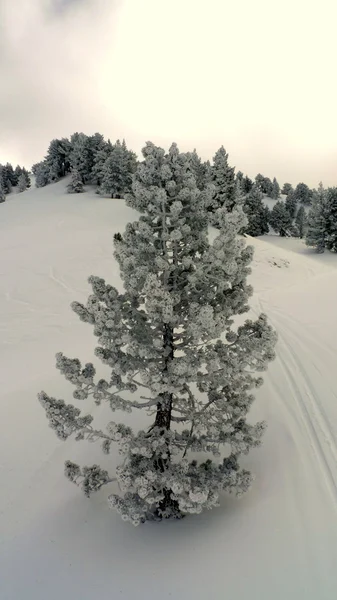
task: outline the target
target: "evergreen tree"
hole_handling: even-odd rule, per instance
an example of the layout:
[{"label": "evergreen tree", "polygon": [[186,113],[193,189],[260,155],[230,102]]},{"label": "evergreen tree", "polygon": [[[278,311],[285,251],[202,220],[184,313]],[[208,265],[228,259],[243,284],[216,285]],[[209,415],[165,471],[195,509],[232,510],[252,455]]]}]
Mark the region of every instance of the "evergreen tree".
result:
[{"label": "evergreen tree", "polygon": [[272,185],[272,189],[270,195],[271,198],[276,200],[280,198],[280,187],[275,177],[273,179]]},{"label": "evergreen tree", "polygon": [[253,188],[253,181],[247,176],[245,176],[242,181],[242,189],[244,194],[246,194],[250,192]]},{"label": "evergreen tree", "polygon": [[294,191],[292,185],[289,183],[285,183],[283,186],[281,193],[285,195],[287,195],[292,192]]},{"label": "evergreen tree", "polygon": [[36,174],[40,167],[41,163],[42,162],[38,162],[38,163],[33,164],[31,170],[34,176],[36,176]]},{"label": "evergreen tree", "polygon": [[100,192],[111,196],[112,197],[121,197],[131,189],[132,175],[129,163],[130,158],[128,153],[119,141],[117,141],[113,148],[104,165],[102,181],[100,188]]},{"label": "evergreen tree", "polygon": [[313,194],[309,187],[305,184],[303,183],[299,183],[296,187],[294,191],[294,195],[296,199],[299,203],[308,204],[310,204],[312,199],[312,194]]},{"label": "evergreen tree", "polygon": [[108,157],[109,157],[112,151],[113,147],[109,139],[108,142],[103,144],[101,148],[97,151],[94,157],[94,162],[91,173],[91,180],[93,184],[100,186],[102,182],[104,173],[104,166]]},{"label": "evergreen tree", "polygon": [[98,152],[102,149],[103,149],[106,144],[105,140],[103,135],[97,132],[89,138],[90,154],[90,161],[89,159],[90,165],[90,182],[92,179],[92,171],[97,153]]},{"label": "evergreen tree", "polygon": [[314,190],[312,204],[308,216],[307,223],[306,244],[315,248],[318,253],[323,253],[325,249],[327,232],[327,194],[321,182],[318,188],[318,190]]},{"label": "evergreen tree", "polygon": [[12,188],[11,187],[11,182],[6,168],[7,167],[0,164],[0,175],[2,186],[3,193],[6,195],[10,193]]},{"label": "evergreen tree", "polygon": [[297,206],[297,201],[294,192],[289,192],[285,201],[285,206],[289,213],[292,219],[294,219],[296,214]]},{"label": "evergreen tree", "polygon": [[0,172],[0,203],[1,203],[5,202],[6,198],[6,196],[5,192],[2,178]]},{"label": "evergreen tree", "polygon": [[16,178],[15,173],[13,166],[9,163],[7,162],[6,166],[5,164],[6,173],[6,177],[10,182],[11,186],[16,186],[18,182]]},{"label": "evergreen tree", "polygon": [[301,240],[304,236],[306,221],[306,217],[305,210],[303,206],[300,206],[300,207],[297,212],[295,220],[296,225],[298,229],[298,233]]},{"label": "evergreen tree", "polygon": [[186,156],[189,163],[189,169],[193,174],[195,178],[197,186],[200,190],[203,190],[205,186],[205,169],[200,157],[198,155],[196,149],[194,149],[193,152],[186,152]]},{"label": "evergreen tree", "polygon": [[22,174],[22,169],[20,165],[17,165],[14,172],[14,178],[15,184],[17,187],[19,179]]},{"label": "evergreen tree", "polygon": [[214,187],[214,192],[212,200],[210,203],[213,211],[223,207],[230,211],[234,208],[236,201],[236,189],[235,176],[234,171],[236,170],[228,165],[228,154],[222,145],[221,147],[216,153],[213,160],[212,173],[212,183]]},{"label": "evergreen tree", "polygon": [[33,167],[33,171],[35,175],[35,183],[36,187],[43,187],[50,183],[49,174],[50,176],[50,170],[48,165],[45,161],[41,161],[41,162],[34,165]]},{"label": "evergreen tree", "polygon": [[261,174],[259,174],[255,177],[255,181],[256,185],[260,188],[261,192],[265,194],[270,197],[272,197],[271,196],[273,192],[273,184],[269,178],[265,177]]},{"label": "evergreen tree", "polygon": [[66,138],[55,139],[50,142],[45,160],[46,165],[48,166],[49,172],[48,182],[57,181],[69,172],[71,167],[70,160],[70,155],[72,148],[70,141]]},{"label": "evergreen tree", "polygon": [[[116,473],[119,488],[124,495],[112,494],[109,499],[110,506],[118,510],[124,519],[137,525],[147,519],[178,518],[187,513],[197,513],[218,505],[221,490],[241,494],[249,488],[252,478],[250,473],[239,465],[239,457],[260,444],[264,423],[249,424],[246,417],[255,396],[250,392],[263,382],[256,372],[263,371],[274,356],[275,335],[262,314],[256,321],[248,320],[236,330],[232,329],[232,316],[249,311],[247,301],[253,290],[246,282],[253,251],[236,235],[244,224],[243,212],[237,209],[228,214],[225,209],[218,209],[223,218],[221,232],[210,246],[205,208],[209,191],[201,192],[187,167],[186,157],[173,144],[168,153],[148,142],[143,151],[144,160],[138,167],[126,204],[141,213],[139,220],[128,224],[124,233],[115,235],[115,258],[119,264],[124,286],[122,294],[98,277],[90,277],[93,292],[86,306],[74,302],[73,309],[83,321],[92,324],[99,343],[95,353],[111,370],[111,377],[95,382],[95,367],[89,362],[83,369],[79,360],[57,354],[57,367],[75,387],[74,397],[80,401],[92,394],[97,405],[106,402],[113,412],[144,409],[154,416],[148,429],[135,432],[125,423],[109,422],[106,431],[94,428],[92,415],[82,416],[78,408],[40,392],[39,398],[51,426],[62,441],[74,433],[77,440],[101,441],[103,452],[109,453],[111,445],[116,441],[124,458]],[[86,495],[113,481],[107,472],[97,465],[82,468],[67,460],[66,476],[81,487]],[[195,459],[198,453],[203,457],[207,452],[216,458],[202,461]],[[221,457],[219,447],[225,448],[226,455]]]},{"label": "evergreen tree", "polygon": [[263,235],[269,232],[268,217],[268,213],[263,202],[263,195],[258,186],[254,185],[252,189],[246,197],[244,203],[243,209],[246,214],[248,220],[248,224],[245,229],[245,233],[253,237]]},{"label": "evergreen tree", "polygon": [[212,184],[212,168],[211,164],[209,160],[206,161],[202,163],[203,179],[203,186],[199,189],[205,190],[208,186]]},{"label": "evergreen tree", "polygon": [[74,168],[71,173],[71,179],[68,185],[67,186],[67,192],[70,193],[83,193],[84,191],[83,185],[82,178],[78,171]]},{"label": "evergreen tree", "polygon": [[76,133],[72,135],[70,140],[72,147],[70,155],[70,160],[71,168],[79,173],[83,184],[90,182],[94,160],[92,149],[92,139],[83,133]]},{"label": "evergreen tree", "polygon": [[326,218],[326,246],[329,251],[337,252],[337,187],[332,187],[327,189],[326,198],[327,213]]},{"label": "evergreen tree", "polygon": [[24,173],[21,173],[21,174],[18,181],[18,192],[20,193],[26,190],[27,188],[27,181],[26,177]]},{"label": "evergreen tree", "polygon": [[279,233],[280,237],[285,237],[290,234],[290,230],[292,223],[292,219],[288,211],[285,206],[285,203],[281,201],[277,201],[274,206],[270,213],[269,223],[276,233]]},{"label": "evergreen tree", "polygon": [[123,140],[122,145],[122,147],[124,151],[124,158],[125,162],[126,170],[128,174],[127,178],[128,182],[127,184],[128,186],[128,190],[132,180],[132,175],[136,172],[138,164],[137,155],[132,151],[127,148],[125,140]]},{"label": "evergreen tree", "polygon": [[30,188],[31,186],[31,182],[28,170],[23,167],[22,169],[22,173],[25,179],[26,183],[26,188]]},{"label": "evergreen tree", "polygon": [[236,181],[239,180],[241,185],[242,185],[243,177],[244,179],[244,174],[240,171],[238,171],[236,175]]}]

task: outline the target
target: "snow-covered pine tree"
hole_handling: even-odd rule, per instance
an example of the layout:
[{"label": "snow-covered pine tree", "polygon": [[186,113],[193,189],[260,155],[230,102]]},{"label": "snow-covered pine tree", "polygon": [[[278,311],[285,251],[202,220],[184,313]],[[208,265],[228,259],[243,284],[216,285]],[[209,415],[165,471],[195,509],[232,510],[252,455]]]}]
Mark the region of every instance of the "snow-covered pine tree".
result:
[{"label": "snow-covered pine tree", "polygon": [[259,187],[255,184],[250,192],[246,196],[244,202],[243,209],[248,219],[248,223],[244,231],[249,235],[254,237],[268,233],[269,229],[268,220],[268,214],[266,211],[266,207],[263,202],[263,195]]},{"label": "snow-covered pine tree", "polygon": [[17,181],[15,173],[13,166],[9,163],[7,162],[5,166],[6,172],[7,177],[10,182],[11,186],[16,186],[18,182]]},{"label": "snow-covered pine tree", "polygon": [[31,187],[31,183],[30,176],[28,171],[24,166],[22,169],[22,172],[26,180],[26,188],[30,188]]},{"label": "snow-covered pine tree", "polygon": [[236,174],[236,181],[238,181],[239,179],[241,187],[243,187],[242,184],[244,176],[243,172],[239,171]]},{"label": "snow-covered pine tree", "polygon": [[[209,191],[201,192],[187,167],[187,159],[173,143],[168,154],[148,141],[143,151],[144,161],[138,166],[131,192],[126,199],[126,204],[141,213],[139,220],[128,224],[124,233],[115,235],[115,254],[124,284],[122,294],[97,276],[89,279],[93,289],[86,306],[75,302],[72,308],[83,321],[93,325],[99,343],[94,354],[112,369],[110,379],[94,382],[95,368],[90,362],[83,367],[79,360],[57,354],[57,367],[75,387],[74,397],[80,400],[92,395],[97,405],[106,402],[112,411],[144,410],[149,412],[151,423],[147,430],[135,432],[122,422],[109,422],[105,431],[94,428],[92,415],[82,416],[78,408],[40,392],[39,398],[51,426],[62,441],[74,433],[77,440],[100,441],[106,454],[115,441],[125,459],[117,469],[117,481],[124,496],[113,494],[109,497],[110,506],[116,508],[123,518],[137,525],[147,519],[179,518],[186,513],[197,513],[218,505],[221,490],[240,494],[250,488],[252,475],[239,465],[239,457],[260,444],[264,423],[248,424],[246,417],[254,398],[252,390],[263,383],[258,375],[274,357],[275,334],[263,314],[255,321],[248,320],[233,330],[233,317],[247,312],[252,289],[246,282],[253,251],[237,235],[245,220],[241,208],[230,213],[218,208],[218,216],[223,225],[213,244],[209,243],[205,205]],[[68,460],[66,464],[66,477],[82,487],[86,496],[112,480],[107,471],[97,465],[81,468]],[[215,460],[196,461],[197,453],[214,455]]]},{"label": "snow-covered pine tree", "polygon": [[12,188],[11,186],[11,182],[7,171],[6,166],[0,164],[0,176],[3,193],[6,195],[10,193]]},{"label": "snow-covered pine tree", "polygon": [[104,171],[104,166],[108,157],[109,157],[112,151],[113,147],[109,139],[108,142],[104,142],[104,144],[102,148],[98,150],[94,158],[94,162],[91,174],[91,180],[94,185],[100,186],[103,179]]},{"label": "snow-covered pine tree", "polygon": [[259,173],[255,178],[255,182],[262,192],[263,193],[268,195],[266,196],[271,196],[273,189],[273,185],[270,179],[271,178],[266,177]]},{"label": "snow-covered pine tree", "polygon": [[0,173],[0,203],[1,203],[5,202],[6,198],[6,196],[5,192],[2,178]]},{"label": "snow-covered pine tree", "polygon": [[326,245],[327,249],[333,252],[337,252],[337,187],[331,187],[327,189],[326,198],[327,213],[326,218]]},{"label": "snow-covered pine tree", "polygon": [[211,184],[212,180],[212,168],[211,164],[209,160],[208,160],[202,163],[202,173],[203,173],[202,177],[203,183],[200,189],[204,190]]},{"label": "snow-covered pine tree", "polygon": [[297,201],[304,204],[310,204],[312,199],[312,195],[313,193],[307,185],[303,183],[299,183],[296,187],[294,191],[294,194]]},{"label": "snow-covered pine tree", "polygon": [[283,186],[281,193],[285,195],[288,195],[289,193],[294,191],[293,188],[292,184],[288,183],[285,183]]},{"label": "snow-covered pine tree", "polygon": [[285,206],[289,213],[292,219],[294,219],[296,214],[297,208],[297,201],[293,191],[290,191],[287,196],[286,200],[285,201]]},{"label": "snow-covered pine tree", "polygon": [[278,183],[276,178],[274,176],[272,184],[272,189],[270,195],[271,198],[276,200],[280,198],[280,187]]},{"label": "snow-covered pine tree", "polygon": [[248,193],[252,190],[253,186],[253,182],[247,175],[243,178],[242,185],[242,189],[244,194]]},{"label": "snow-covered pine tree", "polygon": [[77,132],[72,135],[70,140],[72,147],[70,154],[70,160],[71,168],[79,173],[83,183],[88,183],[90,180],[93,163],[91,148],[91,138],[83,133],[77,133]]},{"label": "snow-covered pine tree", "polygon": [[186,156],[189,162],[189,167],[195,178],[197,186],[201,191],[205,185],[205,171],[201,160],[195,148],[192,152],[186,152]]},{"label": "snow-covered pine tree", "polygon": [[49,166],[46,161],[42,161],[39,163],[35,163],[37,164],[33,165],[32,170],[35,176],[35,186],[39,188],[39,187],[43,187],[50,183],[49,174],[50,176],[50,170]]},{"label": "snow-covered pine tree", "polygon": [[318,253],[323,253],[326,247],[327,225],[327,193],[321,181],[317,190],[314,190],[313,195],[312,204],[308,215],[307,222],[306,245],[314,247]]},{"label": "snow-covered pine tree", "polygon": [[102,181],[100,188],[100,193],[108,195],[112,197],[121,197],[131,190],[132,174],[129,167],[129,154],[118,139],[116,143],[113,147],[112,150],[104,164]]},{"label": "snow-covered pine tree", "polygon": [[64,177],[70,170],[70,154],[73,147],[67,137],[60,139],[54,139],[50,142],[45,160],[43,161],[48,166],[49,170],[48,182],[57,181],[62,177]]},{"label": "snow-covered pine tree", "polygon": [[274,231],[282,237],[290,236],[291,234],[290,230],[292,225],[292,219],[288,211],[285,206],[285,203],[279,200],[275,204],[270,212],[269,222]]},{"label": "snow-covered pine tree", "polygon": [[297,227],[299,236],[302,239],[304,236],[305,229],[306,223],[306,217],[305,210],[303,206],[300,206],[300,207],[297,212],[295,220],[295,223]]},{"label": "snow-covered pine tree", "polygon": [[218,208],[224,207],[229,211],[233,209],[236,203],[236,193],[235,168],[230,167],[228,163],[228,154],[222,145],[219,150],[215,154],[213,161],[212,172],[212,178],[211,182],[214,187],[214,192],[211,204],[214,213]]},{"label": "snow-covered pine tree", "polygon": [[71,173],[71,179],[68,185],[67,186],[67,192],[72,194],[75,193],[83,193],[84,189],[81,175],[80,174],[77,170],[78,169],[73,169]]},{"label": "snow-covered pine tree", "polygon": [[18,180],[18,191],[19,193],[24,192],[27,188],[27,179],[25,173],[21,173],[21,174]]}]

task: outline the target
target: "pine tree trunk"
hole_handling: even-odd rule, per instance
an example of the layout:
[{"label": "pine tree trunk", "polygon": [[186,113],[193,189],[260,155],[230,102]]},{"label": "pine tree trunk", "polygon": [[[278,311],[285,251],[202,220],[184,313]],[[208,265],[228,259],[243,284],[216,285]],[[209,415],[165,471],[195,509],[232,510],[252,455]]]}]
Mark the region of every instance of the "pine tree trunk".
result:
[{"label": "pine tree trunk", "polygon": [[[157,409],[155,421],[155,427],[161,428],[163,434],[170,429],[171,423],[172,403],[173,397],[172,393],[165,392],[160,395],[160,400],[157,405]],[[164,488],[163,492],[164,497],[159,504],[154,517],[161,519],[164,515],[164,518],[174,518],[179,519],[183,517],[179,508],[178,502],[171,497],[172,493],[170,489]],[[172,361],[174,355],[173,336],[173,328],[165,323],[163,335],[164,347],[163,349],[165,358],[163,372],[167,372],[169,363]],[[163,472],[167,469],[171,459],[169,448],[166,448],[166,458],[157,457],[157,468]]]},{"label": "pine tree trunk", "polygon": [[[157,410],[155,422],[155,426],[162,427],[166,429],[170,429],[172,406],[172,394],[166,392],[160,395],[160,401],[157,405]],[[172,361],[174,355],[173,340],[173,328],[165,323],[163,334],[163,350],[165,358],[163,372],[167,372],[169,363]]]}]

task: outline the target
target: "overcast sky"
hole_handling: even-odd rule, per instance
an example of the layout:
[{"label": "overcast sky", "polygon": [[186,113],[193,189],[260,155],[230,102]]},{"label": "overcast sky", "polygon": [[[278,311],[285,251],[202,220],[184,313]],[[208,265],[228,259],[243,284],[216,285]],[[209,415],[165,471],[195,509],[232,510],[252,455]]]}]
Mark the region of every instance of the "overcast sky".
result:
[{"label": "overcast sky", "polygon": [[128,145],[138,153],[147,139],[167,148],[175,140],[182,151],[196,148],[204,159],[212,157],[222,143],[230,154],[230,164],[253,177],[259,172],[271,177],[276,176],[280,183],[304,181],[314,187],[322,179],[325,185],[337,185],[337,163],[336,0],[15,0],[0,0],[0,162],[18,162],[28,166],[44,157],[50,139],[81,131],[89,134],[99,131],[112,140],[125,137]]}]

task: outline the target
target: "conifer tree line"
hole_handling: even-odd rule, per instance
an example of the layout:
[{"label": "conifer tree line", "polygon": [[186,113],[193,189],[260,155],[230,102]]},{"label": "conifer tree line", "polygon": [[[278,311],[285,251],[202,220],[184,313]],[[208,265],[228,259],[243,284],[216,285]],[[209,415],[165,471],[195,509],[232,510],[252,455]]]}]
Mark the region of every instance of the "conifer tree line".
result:
[{"label": "conifer tree line", "polygon": [[85,190],[83,186],[87,184],[97,185],[97,193],[118,198],[130,191],[132,178],[137,166],[137,159],[136,154],[127,148],[125,141],[121,142],[117,140],[113,145],[110,140],[105,141],[104,136],[99,133],[89,136],[83,133],[75,132],[70,138],[54,139],[49,145],[45,159],[39,163],[33,164],[32,171],[35,176],[36,187],[43,187],[48,184],[59,180],[67,174],[72,172],[72,178],[67,188],[68,193],[79,193]]},{"label": "conifer tree line", "polygon": [[[281,236],[305,237],[307,245],[315,247],[319,253],[327,249],[335,252],[334,232],[336,217],[334,202],[335,188],[323,189],[322,185],[316,190],[312,190],[303,182],[294,187],[288,182],[281,188],[276,178],[271,179],[259,173],[253,180],[230,165],[228,154],[223,146],[214,154],[213,161],[202,161],[196,150],[184,153],[189,171],[195,178],[198,189],[202,191],[208,187],[210,191],[207,209],[209,223],[218,227],[216,212],[218,208],[225,207],[229,212],[236,206],[241,206],[247,217],[246,227],[240,232],[254,237],[269,233],[270,229]],[[41,187],[58,180],[68,174],[72,174],[67,189],[68,193],[83,193],[86,184],[95,185],[99,194],[117,198],[123,197],[131,191],[133,177],[137,169],[138,163],[136,154],[127,148],[125,141],[117,140],[114,144],[99,133],[89,136],[83,133],[75,133],[69,138],[55,139],[50,142],[45,159],[32,167],[36,186]],[[31,185],[28,170],[18,165],[14,170],[11,164],[0,165],[0,203],[4,202],[13,187],[21,193]],[[271,210],[266,206],[265,196],[276,201]],[[280,195],[286,196],[285,202]]]},{"label": "conifer tree line", "polygon": [[11,193],[12,188],[16,188],[16,192],[22,192],[31,186],[31,183],[28,170],[18,164],[15,169],[8,161],[5,165],[0,164],[0,203],[5,201],[7,195]]},{"label": "conifer tree line", "polygon": [[[282,236],[296,235],[304,237],[306,222],[306,213],[300,209],[302,205],[307,205],[311,202],[312,192],[306,184],[300,183],[294,189],[290,183],[285,183],[282,190],[276,178],[270,179],[259,173],[254,181],[240,171],[235,174],[235,168],[230,165],[228,154],[223,146],[214,154],[213,161],[202,161],[195,149],[185,154],[189,170],[195,178],[199,191],[212,186],[213,192],[209,199],[207,209],[209,222],[217,228],[216,210],[222,206],[231,211],[235,205],[241,205],[247,217],[247,225],[243,232],[254,237],[268,233],[270,227]],[[83,133],[75,133],[68,138],[54,139],[49,145],[45,159],[32,167],[37,187],[41,187],[58,180],[70,173],[72,178],[67,186],[68,193],[83,193],[86,184],[95,185],[98,194],[118,198],[123,197],[131,191],[132,180],[137,168],[138,162],[136,154],[127,148],[125,141],[112,143],[101,134],[87,135]],[[264,200],[265,196],[276,200],[272,211],[267,207]],[[285,204],[281,199],[281,193],[287,196]]]},{"label": "conifer tree line", "polygon": [[311,247],[315,248],[318,253],[322,253],[327,249],[333,252],[337,252],[337,187],[324,188],[321,182],[318,189],[314,190],[311,208],[308,215],[306,237],[306,244]]}]

